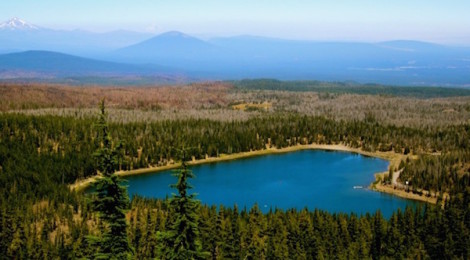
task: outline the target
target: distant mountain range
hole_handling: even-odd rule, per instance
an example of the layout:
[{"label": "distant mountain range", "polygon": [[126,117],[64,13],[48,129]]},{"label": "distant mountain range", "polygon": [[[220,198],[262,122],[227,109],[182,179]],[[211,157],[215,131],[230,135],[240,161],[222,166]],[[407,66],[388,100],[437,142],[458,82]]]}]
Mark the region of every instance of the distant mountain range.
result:
[{"label": "distant mountain range", "polygon": [[[0,55],[0,77],[19,77],[27,74],[46,77],[79,76],[90,75],[103,77],[125,75],[143,76],[165,74],[183,75],[193,79],[220,79],[265,78],[307,80],[311,79],[333,81],[356,81],[362,83],[376,83],[400,85],[470,86],[470,48],[446,46],[430,43],[414,41],[396,41],[373,43],[345,42],[320,42],[287,40],[250,36],[227,37],[204,40],[179,32],[173,31],[154,36],[146,34],[124,31],[99,34],[82,31],[57,31],[30,24],[17,18],[0,24],[0,53],[18,52],[16,54]],[[73,54],[92,59],[88,59],[56,53],[59,52]],[[31,52],[27,50],[42,50],[42,52]]]},{"label": "distant mountain range", "polygon": [[43,50],[61,52],[89,56],[95,56],[142,41],[152,36],[151,34],[126,31],[116,31],[105,33],[96,33],[79,30],[68,31],[60,30],[54,30],[38,26],[27,22],[18,18],[14,18],[0,24],[0,53],[31,50]]}]

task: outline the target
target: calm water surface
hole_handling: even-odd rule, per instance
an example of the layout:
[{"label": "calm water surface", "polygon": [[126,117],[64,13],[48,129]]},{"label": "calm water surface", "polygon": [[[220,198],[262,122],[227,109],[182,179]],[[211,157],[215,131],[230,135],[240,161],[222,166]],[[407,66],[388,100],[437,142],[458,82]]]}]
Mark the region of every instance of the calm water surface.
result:
[{"label": "calm water surface", "polygon": [[[404,209],[407,205],[416,206],[416,202],[369,190],[367,188],[374,180],[374,173],[386,171],[388,166],[388,161],[346,152],[336,152],[316,150],[306,150],[289,153],[269,155],[232,161],[201,165],[190,167],[197,177],[189,181],[195,188],[191,190],[198,194],[197,198],[203,203],[211,205],[222,205],[232,207],[235,203],[241,208],[246,207],[250,209],[256,202],[262,211],[267,212],[271,207],[285,209],[293,208],[302,209],[306,207],[313,209],[317,208],[333,212],[354,212],[359,214],[368,212],[372,213],[380,209],[385,216],[389,216],[398,208]],[[176,191],[168,186],[176,182],[176,177],[172,176],[170,171],[156,173],[127,177],[129,193],[147,197],[164,198]],[[363,186],[363,189],[355,189],[354,186]]]}]

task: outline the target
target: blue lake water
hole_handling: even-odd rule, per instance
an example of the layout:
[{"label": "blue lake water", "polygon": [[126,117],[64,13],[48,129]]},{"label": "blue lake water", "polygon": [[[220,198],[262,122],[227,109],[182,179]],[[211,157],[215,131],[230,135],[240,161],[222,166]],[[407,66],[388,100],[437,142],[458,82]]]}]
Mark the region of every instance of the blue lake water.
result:
[{"label": "blue lake water", "polygon": [[[292,208],[302,209],[306,207],[310,209],[317,208],[331,212],[354,212],[358,214],[369,212],[373,213],[380,209],[385,216],[389,216],[398,208],[404,209],[407,205],[416,206],[416,202],[377,192],[372,191],[366,188],[374,181],[374,173],[386,171],[388,166],[389,162],[381,159],[368,157],[353,153],[316,150],[304,150],[290,153],[268,155],[238,160],[193,166],[190,168],[197,177],[189,181],[195,187],[190,191],[197,193],[197,197],[202,203],[212,205],[222,205],[231,207],[236,203],[239,208],[252,207],[256,202],[262,211],[267,212],[271,208],[287,209]],[[135,194],[146,197],[165,198],[175,192],[169,185],[176,182],[176,177],[172,176],[172,171],[165,171],[156,173],[126,177],[129,192],[131,196]],[[363,186],[363,189],[355,189],[354,186]]]}]

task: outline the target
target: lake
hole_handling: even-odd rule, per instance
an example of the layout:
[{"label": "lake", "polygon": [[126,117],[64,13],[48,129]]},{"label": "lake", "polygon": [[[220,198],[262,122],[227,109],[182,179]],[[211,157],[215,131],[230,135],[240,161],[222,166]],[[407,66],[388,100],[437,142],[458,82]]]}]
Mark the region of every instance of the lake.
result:
[{"label": "lake", "polygon": [[[244,207],[251,208],[256,202],[263,212],[268,212],[270,208],[288,209],[293,208],[302,209],[306,207],[312,210],[317,208],[331,212],[354,212],[359,214],[368,212],[373,213],[380,209],[384,215],[388,217],[398,208],[404,209],[407,205],[416,206],[418,202],[403,199],[390,195],[372,191],[367,188],[374,180],[374,173],[387,171],[389,162],[385,160],[347,152],[315,150],[303,150],[289,153],[267,155],[231,161],[200,165],[189,167],[197,177],[188,181],[195,187],[190,191],[198,193],[197,197],[202,203],[212,205],[222,205],[231,207],[236,203],[240,209]],[[129,192],[131,196],[135,194],[146,197],[164,198],[177,191],[168,186],[176,182],[176,177],[172,176],[172,171],[160,172],[126,177]]]}]

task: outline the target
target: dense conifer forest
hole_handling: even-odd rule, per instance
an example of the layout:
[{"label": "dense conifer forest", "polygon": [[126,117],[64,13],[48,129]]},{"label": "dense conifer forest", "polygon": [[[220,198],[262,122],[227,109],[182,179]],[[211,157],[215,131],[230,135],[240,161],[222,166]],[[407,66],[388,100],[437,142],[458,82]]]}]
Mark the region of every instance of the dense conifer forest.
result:
[{"label": "dense conifer forest", "polygon": [[[128,121],[110,120],[94,109],[95,115],[80,116],[44,114],[40,115],[28,114],[18,111],[0,114],[0,257],[10,259],[55,259],[98,258],[110,253],[119,256],[118,252],[106,250],[106,241],[115,243],[109,234],[119,234],[123,253],[120,258],[146,259],[150,258],[171,259],[176,254],[176,259],[192,258],[197,259],[364,259],[399,258],[470,259],[470,127],[469,123],[425,125],[419,127],[384,123],[373,115],[346,120],[289,111],[264,112],[239,120],[218,120],[207,118],[188,118],[148,121]],[[183,157],[199,159],[274,147],[278,148],[311,143],[324,144],[342,144],[367,151],[391,151],[415,155],[415,159],[403,161],[400,166],[403,170],[399,180],[411,182],[410,192],[423,190],[449,194],[449,198],[440,198],[438,204],[395,212],[388,220],[378,212],[362,215],[338,213],[334,214],[319,210],[272,210],[264,215],[257,206],[252,208],[224,207],[216,205],[203,205],[195,198],[182,196],[189,187],[191,174],[185,167],[175,179],[179,197],[167,199],[153,199],[134,197],[128,205],[125,193],[119,180],[112,180],[114,170],[128,170],[168,164],[182,159],[178,152],[185,147],[194,147]],[[121,204],[111,215],[119,218],[105,217],[100,203],[106,196],[87,194],[69,189],[70,184],[98,174],[98,169],[101,175],[108,176],[101,191],[108,185],[115,187]],[[182,219],[191,221],[185,222],[186,238],[174,233]],[[178,254],[173,243],[177,240],[185,242]]]},{"label": "dense conifer forest", "polygon": [[333,82],[311,81],[283,81],[271,79],[257,79],[253,80],[241,80],[231,82],[238,88],[252,90],[283,90],[304,92],[309,91],[320,92],[334,94],[342,94],[349,93],[365,95],[383,95],[422,98],[445,97],[470,96],[470,90],[463,88],[426,87],[410,87],[412,86],[405,87],[391,86],[376,84],[361,84],[354,82]]}]

